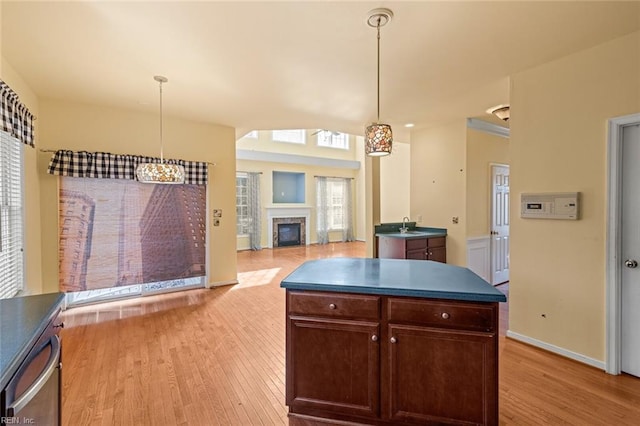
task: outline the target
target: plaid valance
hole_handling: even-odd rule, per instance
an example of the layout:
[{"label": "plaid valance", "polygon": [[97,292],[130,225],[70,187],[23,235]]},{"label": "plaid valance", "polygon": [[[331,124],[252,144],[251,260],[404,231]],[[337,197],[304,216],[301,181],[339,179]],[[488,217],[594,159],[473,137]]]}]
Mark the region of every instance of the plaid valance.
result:
[{"label": "plaid valance", "polygon": [[[137,180],[136,173],[137,166],[142,163],[161,163],[160,158],[143,156],[110,154],[112,153],[62,150],[58,150],[52,157],[48,169],[48,174],[76,177],[122,179]],[[200,162],[170,159],[164,159],[164,163],[182,165],[185,170],[185,184],[207,185],[208,176],[207,162]]]},{"label": "plaid valance", "polygon": [[17,95],[4,81],[0,80],[0,123],[1,129],[24,143],[34,147],[34,129],[33,125],[34,117],[24,104],[21,103]]}]

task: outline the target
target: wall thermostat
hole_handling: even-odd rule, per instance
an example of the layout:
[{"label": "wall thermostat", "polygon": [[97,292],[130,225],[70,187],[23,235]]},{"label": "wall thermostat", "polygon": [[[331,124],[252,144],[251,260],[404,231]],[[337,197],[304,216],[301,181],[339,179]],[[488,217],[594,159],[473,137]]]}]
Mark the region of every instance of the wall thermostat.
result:
[{"label": "wall thermostat", "polygon": [[554,219],[577,220],[579,217],[579,204],[580,192],[570,192],[566,193],[533,193],[521,194],[521,218]]}]

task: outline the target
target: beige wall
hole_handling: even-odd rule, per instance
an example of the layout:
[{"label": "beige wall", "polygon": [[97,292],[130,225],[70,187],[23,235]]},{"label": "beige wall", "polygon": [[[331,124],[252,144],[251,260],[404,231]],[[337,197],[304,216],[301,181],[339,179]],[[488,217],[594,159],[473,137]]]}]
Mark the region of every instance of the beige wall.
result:
[{"label": "beige wall", "polygon": [[[466,149],[467,128],[465,119],[437,127],[411,131],[411,182],[410,186],[411,218],[422,217],[421,226],[446,228],[448,232],[447,243],[447,263],[463,266],[466,265]],[[458,224],[452,224],[452,217],[459,217]]]},{"label": "beige wall", "polygon": [[605,275],[607,118],[640,112],[640,33],[636,33],[512,76],[510,149],[512,198],[518,200],[522,192],[578,191],[582,193],[581,219],[576,221],[520,219],[518,202],[511,204],[511,271],[509,327],[512,331],[603,362],[605,355]]},{"label": "beige wall", "polygon": [[467,132],[467,143],[466,188],[467,196],[466,200],[467,232],[467,237],[488,236],[490,231],[490,214],[492,185],[491,178],[491,163],[509,164],[509,139],[469,128]]},{"label": "beige wall", "polygon": [[[209,275],[211,284],[235,282],[237,276],[236,271],[235,172],[235,137],[233,128],[184,120],[164,116],[164,153],[167,158],[177,158],[217,163],[209,169],[208,195],[210,208],[222,208],[224,213],[219,227],[212,227],[212,214],[208,218],[209,244]],[[40,148],[96,151],[159,156],[158,114],[65,102],[47,99],[40,99]],[[46,174],[46,166],[51,154],[39,154],[38,170],[41,190],[43,257],[43,273],[46,278],[44,291],[57,291],[57,177]]]},{"label": "beige wall", "polygon": [[[400,222],[404,216],[410,216],[410,173],[411,149],[409,144],[405,143],[394,142],[391,155],[380,158],[380,222]],[[417,220],[413,216],[411,220]]]},{"label": "beige wall", "polygon": [[[36,149],[25,145],[24,150],[24,204],[25,216],[24,229],[25,235],[24,246],[25,268],[25,293],[30,294],[39,294],[43,292],[43,283],[49,282],[49,277],[44,275],[41,267],[42,253],[42,248],[40,214],[40,190],[38,182],[37,156],[40,139],[40,113],[38,99],[35,94],[16,72],[11,65],[2,58],[1,79],[6,83],[17,93],[21,100],[37,119],[34,123]],[[55,289],[51,290],[44,287],[44,292],[58,291]],[[57,281],[57,272],[55,280]]]}]

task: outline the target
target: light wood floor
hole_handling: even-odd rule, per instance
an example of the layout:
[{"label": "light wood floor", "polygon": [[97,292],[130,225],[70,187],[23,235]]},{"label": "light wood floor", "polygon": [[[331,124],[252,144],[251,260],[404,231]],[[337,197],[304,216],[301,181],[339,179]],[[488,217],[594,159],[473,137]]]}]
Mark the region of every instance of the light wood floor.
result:
[{"label": "light wood floor", "polygon": [[[338,243],[325,246],[296,247],[238,253],[239,285],[209,290],[195,290],[73,309],[64,313],[63,348],[63,425],[278,425],[289,424],[284,403],[285,355],[285,316],[284,291],[278,287],[280,280],[306,259],[341,256],[364,257],[364,243]],[[612,376],[596,369],[503,337],[507,326],[508,304],[503,304],[501,310],[500,367],[500,425],[640,425],[640,379],[629,376]]]}]

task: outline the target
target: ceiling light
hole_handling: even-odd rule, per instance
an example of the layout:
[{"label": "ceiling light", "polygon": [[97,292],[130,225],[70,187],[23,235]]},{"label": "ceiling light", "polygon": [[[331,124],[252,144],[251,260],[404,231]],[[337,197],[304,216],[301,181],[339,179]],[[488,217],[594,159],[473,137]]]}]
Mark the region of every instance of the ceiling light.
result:
[{"label": "ceiling light", "polygon": [[393,137],[391,126],[387,124],[379,123],[380,111],[380,28],[392,20],[393,14],[391,10],[384,8],[372,9],[368,14],[367,24],[372,27],[377,28],[377,121],[366,127],[365,132],[365,151],[368,156],[382,156],[389,155],[392,149]]},{"label": "ceiling light", "polygon": [[492,114],[504,121],[508,121],[510,117],[510,106],[508,105],[498,105],[487,110],[486,112],[490,114]]},{"label": "ceiling light", "polygon": [[416,125],[413,123],[408,123],[404,125],[406,126],[404,127],[408,128],[412,128]]},{"label": "ceiling light", "polygon": [[168,81],[167,77],[159,76],[154,76],[154,80],[159,83],[160,103],[160,163],[143,163],[138,165],[136,169],[136,175],[139,182],[146,183],[175,184],[180,184],[184,183],[185,177],[184,167],[180,165],[164,163],[163,152],[163,121],[162,98],[162,84]]}]

